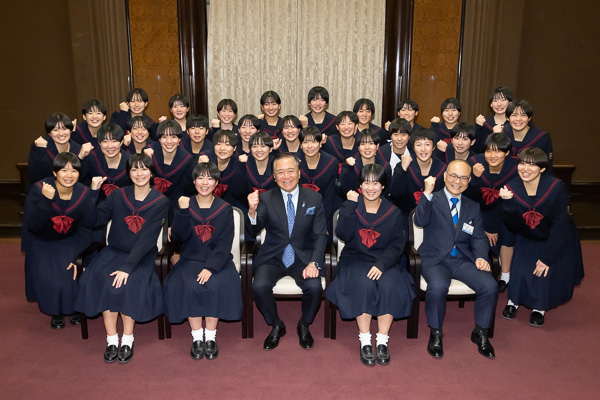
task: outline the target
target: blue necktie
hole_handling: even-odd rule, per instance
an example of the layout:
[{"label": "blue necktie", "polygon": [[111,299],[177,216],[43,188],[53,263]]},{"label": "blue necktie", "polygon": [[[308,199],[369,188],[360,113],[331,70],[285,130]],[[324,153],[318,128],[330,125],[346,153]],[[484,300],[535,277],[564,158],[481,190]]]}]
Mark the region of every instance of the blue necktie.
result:
[{"label": "blue necktie", "polygon": [[[287,217],[289,236],[291,237],[292,232],[295,218],[295,214],[294,205],[292,201],[292,194],[288,194],[287,207]],[[289,268],[294,262],[294,251],[291,245],[292,244],[288,244],[284,250],[282,261],[286,268]]]},{"label": "blue necktie", "polygon": [[[458,198],[452,198],[450,199],[451,203],[452,201],[451,214],[453,222],[455,228],[457,227],[459,218],[458,217],[458,212],[457,208]],[[453,257],[457,255],[458,251],[455,246],[450,254],[453,256]]]}]

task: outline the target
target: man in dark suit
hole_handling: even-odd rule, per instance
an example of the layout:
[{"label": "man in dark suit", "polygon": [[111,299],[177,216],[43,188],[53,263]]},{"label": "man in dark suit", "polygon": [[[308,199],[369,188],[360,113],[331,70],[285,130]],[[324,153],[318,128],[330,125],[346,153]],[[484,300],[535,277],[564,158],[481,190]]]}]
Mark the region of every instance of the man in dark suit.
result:
[{"label": "man in dark suit", "polygon": [[474,290],[477,296],[474,309],[475,319],[475,326],[470,339],[477,344],[479,353],[490,358],[495,358],[495,352],[488,338],[488,330],[493,320],[497,298],[497,285],[490,272],[490,265],[488,260],[489,244],[484,232],[479,205],[461,194],[469,185],[471,169],[468,163],[462,160],[454,160],[448,166],[444,175],[445,189],[432,193],[436,177],[426,177],[423,196],[416,209],[414,224],[424,228],[423,242],[418,249],[422,260],[422,274],[427,283],[426,300],[426,315],[431,331],[427,351],[435,358],[443,357],[442,328],[446,305],[446,297],[451,279],[460,280]]},{"label": "man in dark suit", "polygon": [[297,326],[300,346],[306,349],[313,348],[314,342],[308,327],[313,322],[321,302],[322,289],[321,282],[322,269],[327,241],[327,232],[321,195],[298,185],[300,174],[300,163],[297,157],[289,153],[283,153],[275,156],[272,162],[272,170],[278,187],[261,194],[257,190],[248,196],[249,209],[246,222],[251,234],[255,236],[265,229],[266,237],[253,263],[254,269],[253,291],[257,306],[272,329],[264,343],[264,350],[272,350],[278,346],[280,338],[286,334],[285,325],[278,316],[276,302],[271,291],[278,280],[285,276],[291,276],[302,290],[302,315]]}]

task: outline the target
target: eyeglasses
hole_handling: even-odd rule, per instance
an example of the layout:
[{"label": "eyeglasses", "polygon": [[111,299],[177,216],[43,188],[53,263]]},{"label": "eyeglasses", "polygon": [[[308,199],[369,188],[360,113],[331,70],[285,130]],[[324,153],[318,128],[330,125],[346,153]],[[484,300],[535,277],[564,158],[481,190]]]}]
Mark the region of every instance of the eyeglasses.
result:
[{"label": "eyeglasses", "polygon": [[454,173],[450,174],[447,176],[451,179],[449,180],[455,181],[460,180],[461,183],[467,183],[469,180],[469,176],[460,176]]}]

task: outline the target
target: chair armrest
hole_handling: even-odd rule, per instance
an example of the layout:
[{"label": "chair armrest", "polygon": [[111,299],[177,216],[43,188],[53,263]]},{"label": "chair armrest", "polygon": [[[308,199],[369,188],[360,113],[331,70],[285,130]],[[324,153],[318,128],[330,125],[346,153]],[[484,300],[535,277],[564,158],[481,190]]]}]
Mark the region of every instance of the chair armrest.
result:
[{"label": "chair armrest", "polygon": [[93,253],[102,249],[106,245],[101,242],[93,242],[77,256],[76,262],[77,272],[77,279],[79,279],[84,269],[84,261],[87,257]]}]

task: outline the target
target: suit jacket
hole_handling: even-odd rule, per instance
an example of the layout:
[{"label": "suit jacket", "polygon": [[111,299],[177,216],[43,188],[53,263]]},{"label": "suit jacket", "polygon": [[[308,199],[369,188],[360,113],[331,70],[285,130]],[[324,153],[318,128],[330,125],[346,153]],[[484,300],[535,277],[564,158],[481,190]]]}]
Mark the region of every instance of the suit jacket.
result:
[{"label": "suit jacket", "polygon": [[[453,224],[448,200],[443,190],[434,192],[431,202],[423,195],[416,209],[414,220],[415,225],[424,228],[423,242],[418,250],[423,261],[423,267],[440,263],[444,259],[450,256],[451,251],[455,247],[473,262],[479,257],[488,261],[489,243],[484,232],[483,224],[480,212],[479,204],[463,195],[461,197],[459,221],[456,229]],[[472,235],[462,230],[466,223],[473,227]]]},{"label": "suit jacket", "polygon": [[252,225],[246,213],[246,225],[253,236],[258,235],[262,229],[266,228],[266,237],[264,242],[260,247],[253,266],[256,269],[273,259],[281,260],[285,248],[289,243],[293,247],[296,259],[307,265],[312,261],[318,262],[319,266],[323,266],[325,249],[327,244],[327,231],[321,195],[311,190],[300,186],[295,220],[292,235],[288,235],[288,227],[286,209],[287,199],[283,199],[281,189],[277,187],[260,194],[256,217],[256,225]]}]

